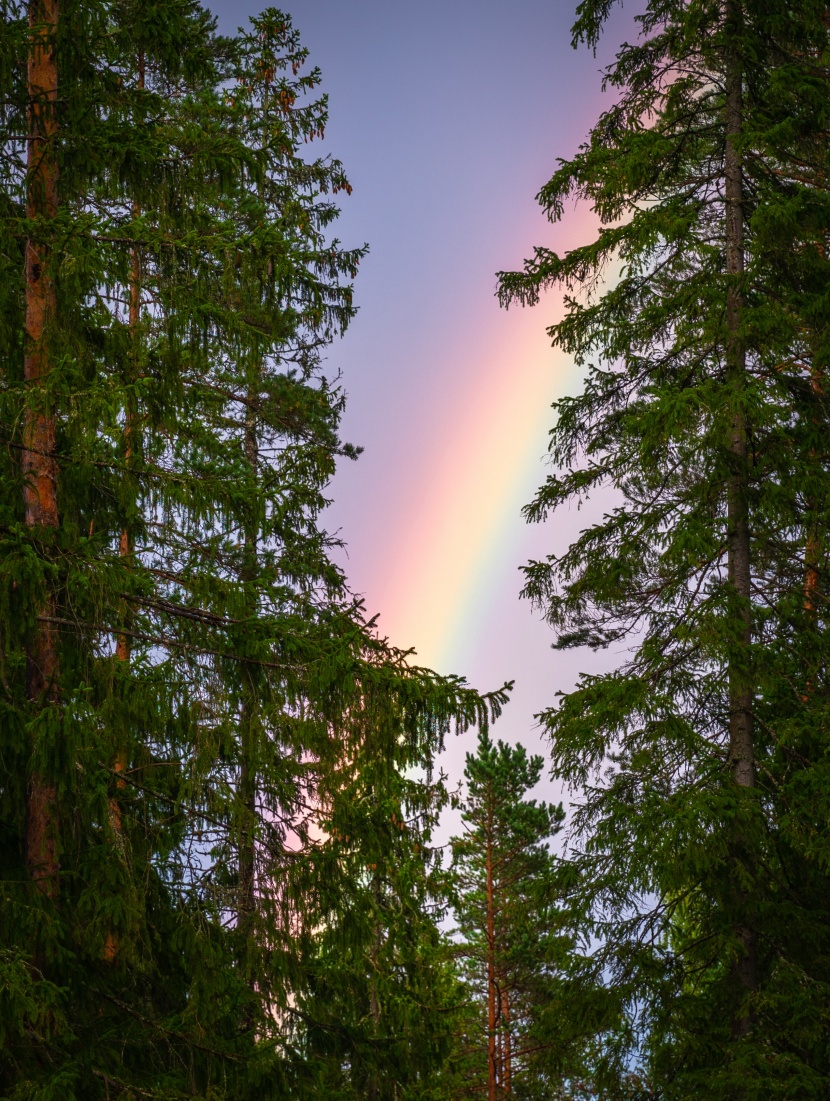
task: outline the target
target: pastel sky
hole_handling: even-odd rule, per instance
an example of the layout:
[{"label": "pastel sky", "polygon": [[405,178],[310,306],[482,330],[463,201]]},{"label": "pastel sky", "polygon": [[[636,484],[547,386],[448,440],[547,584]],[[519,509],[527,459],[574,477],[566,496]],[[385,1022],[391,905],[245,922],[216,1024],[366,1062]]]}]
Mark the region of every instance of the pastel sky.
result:
[{"label": "pastel sky", "polygon": [[[562,546],[584,523],[583,513],[565,513],[542,527],[527,527],[520,512],[545,474],[544,460],[553,399],[579,387],[579,373],[566,357],[552,350],[545,329],[561,312],[561,299],[552,293],[536,310],[500,309],[495,298],[496,270],[516,268],[538,243],[565,250],[586,237],[594,224],[589,210],[574,210],[560,226],[550,226],[533,198],[561,158],[573,154],[609,98],[600,91],[600,71],[631,28],[631,9],[616,11],[598,56],[569,46],[573,5],[566,0],[292,0],[283,0],[324,79],[330,99],[330,121],[322,148],[343,160],[355,191],[344,205],[336,234],[348,245],[371,245],[355,290],[360,312],[344,340],[328,353],[329,373],[340,373],[349,398],[343,436],[366,449],[358,463],[345,462],[334,482],[328,521],[348,542],[347,574],[385,634],[397,645],[416,648],[419,663],[461,674],[482,690],[515,679],[514,697],[495,733],[538,750],[542,744],[532,716],[572,684],[578,674],[612,658],[551,651],[551,632],[519,597],[521,563]],[[231,30],[260,7],[250,0],[212,2],[224,29]],[[446,767],[457,778],[470,742],[466,739],[449,746]]]}]

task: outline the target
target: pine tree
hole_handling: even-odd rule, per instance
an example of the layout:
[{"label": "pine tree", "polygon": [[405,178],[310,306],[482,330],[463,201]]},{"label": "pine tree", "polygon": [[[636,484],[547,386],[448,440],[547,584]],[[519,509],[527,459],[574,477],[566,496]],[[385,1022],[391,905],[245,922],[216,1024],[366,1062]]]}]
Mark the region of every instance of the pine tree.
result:
[{"label": "pine tree", "polygon": [[461,804],[464,833],[452,839],[451,887],[457,927],[454,933],[463,978],[475,1007],[462,1048],[459,1088],[466,1096],[540,1098],[560,1095],[561,1078],[549,1070],[564,1053],[552,1050],[567,1027],[554,1019],[562,1000],[562,974],[571,945],[561,911],[562,867],[548,846],[564,820],[562,808],[526,797],[539,781],[543,766],[542,756],[529,757],[523,747],[494,742],[482,731],[476,755],[467,754],[465,773],[467,792]]},{"label": "pine tree", "polygon": [[[556,468],[527,512],[532,520],[605,484],[616,491],[616,505],[559,556],[528,565],[525,594],[543,607],[563,646],[631,641],[633,655],[612,675],[588,677],[544,717],[553,743],[554,772],[579,792],[574,834],[582,840],[581,881],[601,945],[596,970],[629,1005],[629,1021],[597,1069],[622,1081],[639,1058],[665,1097],[818,1095],[826,1078],[828,910],[825,855],[806,839],[820,831],[824,769],[825,553],[820,540],[828,480],[825,391],[827,202],[827,5],[729,1],[722,5],[692,2],[647,5],[638,42],[623,47],[605,79],[618,95],[576,157],[564,162],[538,198],[555,221],[569,195],[590,200],[604,224],[597,239],[563,257],[541,248],[521,273],[502,274],[502,300],[535,302],[546,285],[568,287],[567,314],[549,333],[588,370],[584,393],[559,402],[550,451]],[[595,44],[611,4],[582,3],[573,39]],[[614,260],[623,270],[612,287],[596,283]]]}]

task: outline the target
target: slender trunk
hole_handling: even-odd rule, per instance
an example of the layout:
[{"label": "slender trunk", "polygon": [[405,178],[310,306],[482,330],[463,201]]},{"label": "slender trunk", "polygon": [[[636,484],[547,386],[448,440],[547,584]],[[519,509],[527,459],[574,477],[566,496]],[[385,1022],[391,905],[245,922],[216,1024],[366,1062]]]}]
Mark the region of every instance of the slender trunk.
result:
[{"label": "slender trunk", "polygon": [[[816,631],[818,624],[818,604],[820,597],[820,567],[822,555],[823,542],[817,516],[817,501],[811,494],[805,502],[804,595],[804,606],[808,639]],[[808,645],[808,653],[812,654],[807,667],[806,683],[801,698],[804,705],[809,702],[815,687],[820,649]],[[823,393],[821,385],[820,372],[813,368],[811,380],[811,388],[814,399],[819,400]],[[814,464],[817,458],[816,450],[811,449],[809,453],[810,461]],[[818,419],[814,414],[813,423],[818,426]]]},{"label": "slender trunk", "polygon": [[[816,520],[816,501],[811,498],[806,503],[805,515],[804,584],[804,608],[809,632],[815,632],[818,625],[818,604],[820,596],[820,565],[822,553],[822,543],[819,526]],[[801,701],[807,703],[812,695],[815,687],[815,679],[817,671],[815,656],[808,665],[806,682]]]},{"label": "slender trunk", "polygon": [[[729,283],[727,294],[727,372],[734,403],[729,442],[731,466],[728,488],[728,577],[739,606],[741,619],[737,643],[730,658],[729,679],[729,756],[733,780],[741,789],[755,786],[755,770],[753,736],[751,660],[751,569],[748,512],[748,430],[744,400],[746,381],[746,354],[740,331],[743,308],[743,295],[739,282],[744,270],[744,188],[742,158],[736,143],[743,121],[743,72],[737,41],[742,25],[741,0],[726,0],[726,126],[725,177],[726,267]],[[756,988],[756,932],[746,921],[738,921],[735,930],[742,949],[735,968],[740,987],[747,992]],[[740,1035],[749,1031],[750,1019],[742,1010],[735,1022],[735,1032]],[[745,892],[741,891],[741,909],[746,905]]]},{"label": "slender trunk", "polygon": [[[811,634],[816,631],[818,624],[818,603],[820,595],[820,565],[822,553],[822,543],[819,527],[815,517],[816,511],[816,503],[814,499],[808,499],[805,512],[804,589],[804,607],[807,623],[807,629]],[[813,651],[814,655],[808,664],[806,682],[801,698],[803,703],[807,704],[814,692],[817,670],[816,655],[821,651]]]},{"label": "slender trunk", "polygon": [[255,739],[255,714],[247,672],[243,667],[243,675],[246,679],[245,694],[241,708],[239,802],[237,929],[239,934],[240,962],[252,999],[241,1016],[242,1030],[248,1032],[256,1028],[256,1020],[254,996],[257,986],[254,950],[256,932],[256,771],[253,759]]},{"label": "slender trunk", "polygon": [[[131,253],[131,262],[129,292],[129,330],[134,360],[137,352],[136,345],[139,338],[138,331],[140,319],[140,262],[137,248],[132,248]],[[133,451],[136,415],[130,388],[125,400],[124,455],[125,468],[129,469],[133,455]],[[119,557],[130,559],[133,552],[133,541],[131,533],[126,523],[120,532],[119,545]],[[130,641],[128,633],[119,633],[116,642],[116,657],[119,662],[130,663]],[[116,770],[122,771],[125,766],[121,761],[122,752],[120,749],[116,761]],[[123,618],[127,618],[125,609]],[[136,216],[138,211],[134,209]]]},{"label": "slender trunk", "polygon": [[[257,777],[256,755],[258,711],[253,669],[243,662],[242,669],[242,695],[240,713],[239,777],[238,798],[238,844],[237,928],[239,936],[240,961],[252,998],[241,1019],[243,1031],[251,1031],[256,1025],[253,996],[256,989],[256,973],[253,947],[256,936],[256,812]],[[245,584],[255,579],[258,548],[258,533],[255,521],[251,519],[245,526],[241,579]],[[251,474],[255,477],[258,467],[258,453],[255,412],[249,404],[245,422],[244,453]],[[256,396],[252,386],[247,393],[250,401]]]},{"label": "slender trunk", "polygon": [[[805,556],[804,605],[809,625],[812,629],[816,625],[820,580],[820,565],[822,545],[819,526],[816,520],[816,501],[811,497],[806,503],[805,518]],[[818,401],[822,396],[820,373],[817,369],[813,369],[811,379],[811,389],[814,399]],[[816,451],[810,450],[810,460],[817,460]],[[807,692],[808,696],[812,686],[808,680]],[[812,421],[817,422],[815,415]]]},{"label": "slender trunk", "polygon": [[[369,985],[369,1006],[372,1023],[372,1034],[374,1039],[378,1039],[380,1032],[381,1009],[377,981],[380,953],[383,941],[383,931],[379,917],[375,921],[372,949],[370,958],[371,970]],[[371,1070],[367,1088],[367,1101],[378,1101],[381,1094],[379,1069],[375,1067]],[[381,888],[379,875],[376,871],[373,877],[372,894],[378,914],[380,913]]]},{"label": "slender trunk", "polygon": [[248,942],[253,933],[256,904],[255,891],[255,827],[256,805],[256,774],[252,758],[253,754],[254,733],[253,729],[254,717],[252,702],[246,697],[241,708],[241,744],[239,790],[240,806],[240,818],[238,864],[238,927],[244,951],[247,955]]},{"label": "slender trunk", "polygon": [[[31,0],[29,7],[30,42],[27,71],[29,102],[26,217],[41,224],[25,242],[25,331],[24,376],[28,392],[23,431],[22,466],[25,525],[35,530],[46,547],[52,543],[58,523],[56,472],[56,422],[47,384],[52,365],[49,343],[50,329],[57,314],[50,225],[58,210],[58,171],[56,150],[58,81],[56,35],[59,10],[58,0]],[[28,776],[26,838],[27,866],[32,879],[47,897],[57,898],[59,884],[56,789],[35,766]],[[37,708],[57,704],[58,653],[56,632],[50,621],[54,616],[54,596],[46,595],[27,646],[26,685],[28,698]]]},{"label": "slender trunk", "polygon": [[507,990],[503,990],[501,997],[501,1024],[503,1040],[502,1051],[502,1073],[503,1093],[508,1096],[512,1095],[512,1050],[510,1026],[509,996]]},{"label": "slender trunk", "polygon": [[493,831],[492,812],[491,807],[488,811],[488,823],[486,849],[486,912],[487,934],[487,975],[488,997],[488,1101],[495,1101],[497,1092],[497,1060],[496,1039],[497,1005],[495,947],[495,918],[493,870]]},{"label": "slender trunk", "polygon": [[[131,366],[129,382],[134,383],[137,372],[138,349],[141,302],[141,266],[138,245],[133,245],[130,255],[129,303],[128,326],[131,352],[130,356]],[[136,419],[132,387],[128,386],[125,403],[124,452],[125,469],[129,469],[133,456]],[[126,523],[120,532],[119,553],[122,558],[130,558],[133,552],[133,541],[131,533]],[[117,660],[128,663],[130,659],[130,643],[128,634],[124,633],[118,635],[116,646]],[[140,92],[145,86],[145,64],[144,51],[139,51],[137,68],[137,87]],[[123,757],[123,750],[119,748],[119,754],[116,760],[116,771],[123,771],[126,766]],[[133,203],[133,218],[137,219],[140,213],[139,204]]]},{"label": "slender trunk", "polygon": [[[380,1014],[380,1006],[377,989],[376,975],[374,970],[370,976],[369,995],[369,1005],[372,1022],[372,1030],[373,1038],[377,1038],[379,1032]],[[378,1101],[380,1094],[380,1078],[377,1068],[373,1067],[370,1071],[366,1095],[368,1101]],[[374,955],[372,963],[376,962],[376,955]]]},{"label": "slender trunk", "polygon": [[814,507],[813,502],[808,502],[807,516],[808,522],[805,544],[805,564],[804,605],[810,624],[814,626],[816,618],[820,573],[819,574],[820,544],[818,529],[812,515]]},{"label": "slender trunk", "polygon": [[[243,697],[241,711],[239,796],[240,804],[240,819],[238,853],[238,925],[243,951],[247,958],[249,941],[253,935],[256,906],[255,890],[256,778],[255,752],[257,707],[255,686],[251,671],[243,666]],[[251,477],[256,479],[259,463],[255,404],[258,388],[255,384],[249,387],[244,438],[244,453]],[[256,519],[252,517],[246,525],[244,536],[242,582],[253,583],[257,574],[258,533]],[[248,976],[252,985],[254,977]]]}]

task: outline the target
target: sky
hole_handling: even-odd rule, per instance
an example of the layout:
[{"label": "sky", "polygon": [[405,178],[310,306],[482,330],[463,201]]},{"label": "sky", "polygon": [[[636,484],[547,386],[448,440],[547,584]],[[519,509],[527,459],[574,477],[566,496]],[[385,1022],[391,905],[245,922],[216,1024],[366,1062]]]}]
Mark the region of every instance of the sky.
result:
[{"label": "sky", "polygon": [[[342,160],[353,187],[334,231],[346,247],[370,244],[356,284],[357,318],[326,358],[328,375],[340,375],[348,400],[342,436],[365,449],[357,463],[344,460],[333,482],[326,524],[346,540],[346,575],[391,643],[417,651],[416,661],[442,672],[460,674],[482,691],[515,681],[512,699],[493,735],[546,753],[535,715],[575,683],[578,673],[608,667],[615,655],[551,650],[552,631],[520,596],[522,563],[562,549],[585,524],[585,513],[563,511],[543,525],[527,526],[520,511],[543,480],[552,401],[579,388],[581,372],[551,344],[545,328],[562,315],[561,296],[551,292],[536,309],[500,309],[496,297],[496,271],[517,269],[537,244],[563,251],[587,239],[596,227],[590,209],[572,208],[560,224],[550,225],[534,198],[561,158],[573,155],[611,96],[601,91],[601,71],[633,26],[630,6],[615,10],[597,54],[569,46],[574,5],[566,0],[295,0],[285,5],[322,75],[331,115],[320,150]],[[250,0],[211,2],[223,30],[233,30],[261,7]],[[443,765],[458,780],[475,735],[450,740]]]}]

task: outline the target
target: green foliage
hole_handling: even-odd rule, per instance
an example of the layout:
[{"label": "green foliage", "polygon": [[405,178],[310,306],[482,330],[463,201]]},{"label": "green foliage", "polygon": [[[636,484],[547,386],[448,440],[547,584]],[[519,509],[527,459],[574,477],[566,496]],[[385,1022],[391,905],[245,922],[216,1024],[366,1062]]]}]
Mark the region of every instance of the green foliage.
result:
[{"label": "green foliage", "polygon": [[491,1079],[498,1097],[543,1098],[564,1096],[566,1078],[573,1075],[573,1022],[568,1011],[568,993],[577,979],[578,968],[574,934],[562,904],[569,871],[548,847],[563,822],[563,809],[527,797],[540,778],[544,760],[538,756],[529,757],[523,747],[494,742],[482,731],[476,754],[467,754],[465,773],[467,792],[461,804],[464,833],[452,839],[453,862],[450,873],[450,890],[456,922],[452,941],[469,1004],[455,1058],[456,1089],[461,1096],[486,1096]]},{"label": "green foliage", "polygon": [[[791,5],[755,0],[724,7],[701,0],[648,3],[635,44],[623,46],[605,81],[617,96],[577,155],[560,166],[538,198],[553,221],[571,197],[590,201],[604,225],[595,239],[562,257],[540,248],[522,272],[501,274],[502,301],[536,302],[546,286],[565,286],[568,312],[550,336],[587,369],[583,393],[558,403],[550,450],[554,470],[526,512],[533,521],[609,486],[614,505],[563,553],[527,566],[525,594],[543,609],[562,646],[628,644],[631,648],[615,673],[589,677],[543,716],[552,741],[554,772],[575,791],[574,838],[579,847],[579,898],[592,917],[597,977],[628,1006],[628,1023],[599,1054],[596,1079],[624,1093],[631,1068],[646,1065],[653,1087],[666,1097],[819,1097],[827,1080],[830,923],[826,855],[819,839],[826,816],[827,522],[827,243],[830,230],[827,7],[822,3]],[[742,72],[741,126],[735,140],[743,165],[744,271],[728,275],[725,227],[726,72],[731,63]],[[735,677],[750,685],[756,779],[755,788],[739,789],[733,779],[729,729]],[[739,596],[730,564],[736,523],[729,496],[737,477],[742,481],[750,538],[751,596]],[[611,4],[584,0],[574,39],[595,44]],[[733,445],[736,423],[746,426],[747,457],[738,462]],[[740,375],[728,367],[736,340],[746,361]],[[741,983],[750,937],[755,978]],[[730,330],[729,297],[741,303],[737,330]],[[751,621],[751,645],[741,643],[746,613]]]},{"label": "green foliage", "polygon": [[[437,927],[445,906],[439,856],[431,846],[432,831],[447,797],[441,778],[433,784],[404,778],[381,759],[359,765],[355,762],[338,771],[338,790],[330,793],[325,824],[333,842],[319,855],[314,877],[323,887],[324,922],[320,928],[308,930],[309,981],[294,1005],[297,1041],[304,1045],[295,1095],[383,1101],[446,1098],[445,1064],[450,1052],[460,997]],[[308,897],[308,880],[301,881],[301,897]]]},{"label": "green foliage", "polygon": [[[32,94],[24,79],[32,40],[24,4],[6,4],[0,36],[2,186],[0,320],[0,465],[0,847],[1,1093],[17,1098],[281,1098],[317,1069],[302,1069],[313,1019],[296,1012],[324,968],[328,984],[346,986],[354,963],[326,958],[325,939],[353,912],[356,952],[378,907],[356,878],[389,833],[377,809],[392,800],[401,815],[442,794],[402,775],[428,769],[445,733],[498,714],[505,693],[482,697],[459,681],[416,668],[377,635],[330,556],[331,540],[318,522],[337,457],[357,454],[337,435],[343,394],[321,371],[320,349],[344,331],[353,313],[351,283],[364,250],[346,250],[328,236],[335,194],[350,187],[339,162],[303,155],[326,124],[326,104],[289,17],[270,8],[234,39],[219,38],[207,13],[191,0],[76,3],[62,2],[54,41],[61,90],[49,150],[59,168],[58,213],[48,218],[33,205],[25,139]],[[58,526],[53,530],[24,523],[21,460],[26,410],[55,418]],[[23,384],[26,243],[36,242],[56,283],[56,306],[47,326],[48,375]],[[34,791],[45,792],[61,871],[53,892],[34,877],[26,857]],[[33,695],[26,671],[45,631],[54,631],[58,679]],[[399,1049],[410,1026],[416,990],[398,982],[391,1028]],[[438,1056],[423,1055],[423,1074]]]}]

